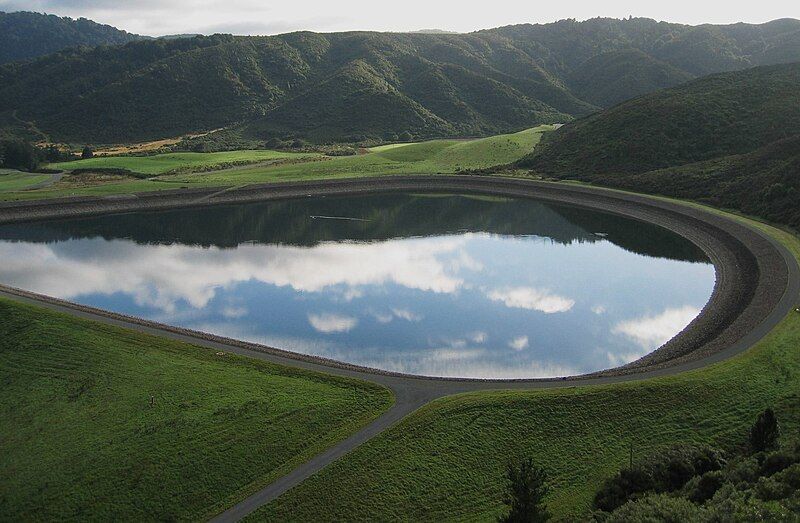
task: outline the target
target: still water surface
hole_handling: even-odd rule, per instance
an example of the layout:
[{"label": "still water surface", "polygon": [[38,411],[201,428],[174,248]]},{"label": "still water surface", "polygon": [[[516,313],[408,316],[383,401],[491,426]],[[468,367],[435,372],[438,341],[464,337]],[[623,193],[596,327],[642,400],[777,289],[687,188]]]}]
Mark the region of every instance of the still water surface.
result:
[{"label": "still water surface", "polygon": [[120,215],[0,227],[0,282],[84,304],[193,329],[376,368],[424,375],[493,378],[531,378],[581,374],[627,363],[649,353],[683,329],[700,311],[713,291],[715,272],[705,255],[689,241],[659,227],[590,210],[523,200],[454,195],[393,194],[334,197]]}]

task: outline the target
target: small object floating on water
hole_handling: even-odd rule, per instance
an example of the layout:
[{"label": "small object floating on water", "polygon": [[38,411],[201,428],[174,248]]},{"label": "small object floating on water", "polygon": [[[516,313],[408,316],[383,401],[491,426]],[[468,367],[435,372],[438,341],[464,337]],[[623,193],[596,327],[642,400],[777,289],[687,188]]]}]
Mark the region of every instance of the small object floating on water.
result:
[{"label": "small object floating on water", "polygon": [[312,219],[323,219],[334,220],[357,221],[368,222],[371,220],[366,219],[350,217],[332,216],[325,216],[313,215],[309,217]]},{"label": "small object floating on water", "polygon": [[608,233],[598,232],[594,232],[593,234],[597,236],[602,237],[604,238],[608,236]]}]

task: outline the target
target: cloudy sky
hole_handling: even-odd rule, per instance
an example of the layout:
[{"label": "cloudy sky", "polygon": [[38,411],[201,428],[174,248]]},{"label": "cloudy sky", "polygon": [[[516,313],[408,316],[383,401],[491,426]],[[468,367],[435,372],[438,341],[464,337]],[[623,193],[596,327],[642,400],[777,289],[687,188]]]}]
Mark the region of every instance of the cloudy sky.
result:
[{"label": "cloudy sky", "polygon": [[183,33],[275,34],[297,30],[332,31],[352,30],[405,31],[434,28],[462,32],[524,22],[544,23],[566,18],[586,19],[598,16],[617,17],[638,16],[688,24],[745,22],[758,23],[785,17],[800,18],[800,0],[763,0],[758,2],[677,0],[668,1],[630,0],[534,2],[529,0],[457,1],[406,0],[402,2],[382,2],[359,0],[298,0],[293,2],[265,0],[0,0],[0,11],[24,10],[51,13],[75,18],[81,16],[137,33],[154,36]]}]

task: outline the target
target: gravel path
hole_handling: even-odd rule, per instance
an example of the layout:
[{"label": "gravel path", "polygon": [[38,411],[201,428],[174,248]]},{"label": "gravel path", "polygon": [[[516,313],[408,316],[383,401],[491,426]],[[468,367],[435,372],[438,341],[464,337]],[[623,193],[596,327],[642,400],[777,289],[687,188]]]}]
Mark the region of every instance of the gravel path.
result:
[{"label": "gravel path", "polygon": [[237,521],[389,427],[433,399],[462,392],[504,389],[535,389],[616,383],[674,374],[698,368],[742,353],[767,334],[797,305],[800,294],[800,270],[794,257],[782,244],[758,230],[716,214],[677,203],[595,188],[502,178],[459,176],[390,176],[378,178],[262,185],[227,190],[211,189],[165,191],[110,198],[80,198],[0,204],[0,223],[144,210],[155,210],[202,204],[207,205],[336,194],[358,194],[400,190],[466,192],[529,198],[582,206],[653,222],[683,235],[701,247],[715,264],[718,279],[712,297],[702,312],[685,330],[659,349],[632,364],[594,374],[557,379],[513,380],[483,380],[428,378],[379,371],[183,329],[87,307],[2,286],[0,294],[85,318],[277,363],[376,382],[390,388],[395,396],[395,405],[369,425],[216,517],[215,521]]}]

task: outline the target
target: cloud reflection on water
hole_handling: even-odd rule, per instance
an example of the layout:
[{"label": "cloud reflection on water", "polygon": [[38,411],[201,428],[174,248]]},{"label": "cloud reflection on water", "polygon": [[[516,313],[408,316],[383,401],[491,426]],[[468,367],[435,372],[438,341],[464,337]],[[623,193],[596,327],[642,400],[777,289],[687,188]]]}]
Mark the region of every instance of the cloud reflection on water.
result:
[{"label": "cloud reflection on water", "polygon": [[[569,237],[583,237],[579,227],[551,210],[541,208],[524,221],[519,213],[528,207],[507,207],[509,215],[496,220],[480,201],[481,212],[472,212],[471,204],[462,202],[454,224],[469,226],[472,217],[499,223],[516,220],[514,230],[525,230],[529,221],[538,229],[557,231],[562,242],[543,237],[475,232],[434,234],[440,223],[419,230],[419,219],[407,220],[413,234],[387,239],[394,211],[373,222],[350,224],[309,224],[301,217],[272,224],[278,213],[246,233],[240,242],[231,232],[264,215],[254,211],[244,220],[232,209],[228,223],[221,209],[188,236],[200,238],[201,226],[226,225],[207,243],[167,242],[183,214],[147,215],[147,236],[159,241],[137,241],[124,234],[137,232],[133,218],[118,218],[130,228],[115,232],[112,224],[97,219],[90,224],[104,235],[83,234],[81,222],[58,224],[66,230],[55,235],[45,226],[37,241],[0,241],[0,282],[50,295],[181,326],[370,367],[415,374],[485,378],[553,377],[582,373],[632,361],[666,341],[694,317],[713,287],[713,269],[702,264],[644,256],[606,240],[568,242]],[[25,238],[25,229],[12,229],[15,238]],[[655,303],[662,308],[642,316]],[[291,241],[296,227],[302,241]],[[675,287],[676,278],[692,283]],[[274,233],[284,240],[269,241]],[[493,211],[503,215],[501,203]]]}]

